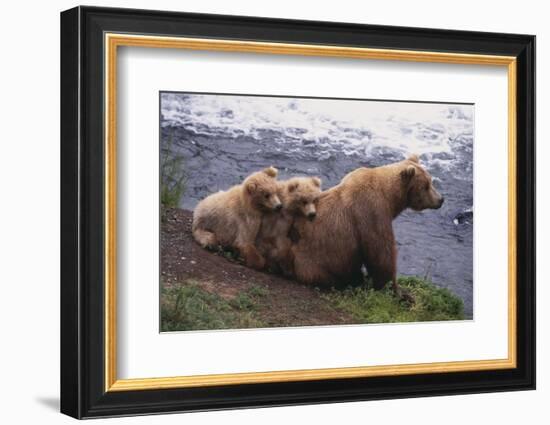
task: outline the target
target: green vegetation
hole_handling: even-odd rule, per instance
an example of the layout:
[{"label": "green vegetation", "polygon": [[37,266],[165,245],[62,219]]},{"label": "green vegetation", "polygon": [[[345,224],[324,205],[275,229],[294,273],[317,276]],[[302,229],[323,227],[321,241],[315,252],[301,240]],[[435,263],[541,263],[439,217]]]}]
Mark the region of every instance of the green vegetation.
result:
[{"label": "green vegetation", "polygon": [[415,300],[414,305],[408,305],[398,300],[394,295],[389,285],[383,290],[377,291],[371,288],[365,287],[348,288],[344,290],[338,290],[334,289],[326,293],[321,293],[321,297],[328,301],[335,308],[349,314],[359,323],[383,323],[458,320],[464,319],[462,300],[444,288],[439,288],[428,282],[418,278],[410,277],[400,277],[398,281],[402,288],[408,290]]},{"label": "green vegetation", "polygon": [[227,299],[219,295],[206,291],[197,282],[190,280],[183,286],[161,289],[161,331],[203,330],[220,329],[236,329],[266,327],[266,324],[258,316],[257,312],[258,304],[261,298],[267,296],[267,290],[253,285],[245,291],[239,292],[235,297]]},{"label": "green vegetation", "polygon": [[161,172],[161,180],[160,197],[161,205],[165,208],[170,208],[179,207],[181,200],[186,188],[186,175],[184,169],[184,157],[173,150],[173,135],[169,135],[166,145],[161,152],[161,160],[160,164]]},{"label": "green vegetation", "polygon": [[[363,323],[384,323],[458,320],[464,319],[462,301],[447,289],[439,288],[424,280],[412,277],[401,277],[398,284],[408,290],[415,299],[414,306],[401,302],[395,297],[390,287],[380,291],[376,291],[368,286],[326,291],[312,291],[311,297],[301,298],[293,297],[292,293],[288,294],[286,305],[289,309],[287,313],[273,309],[270,291],[266,287],[253,285],[233,295],[221,295],[206,290],[209,286],[190,279],[182,285],[161,288],[161,331],[171,331],[254,328],[276,326],[301,326],[305,318],[309,319],[317,317],[322,324]],[[323,323],[323,314],[319,309],[320,299],[330,310],[342,312],[341,323]]]}]

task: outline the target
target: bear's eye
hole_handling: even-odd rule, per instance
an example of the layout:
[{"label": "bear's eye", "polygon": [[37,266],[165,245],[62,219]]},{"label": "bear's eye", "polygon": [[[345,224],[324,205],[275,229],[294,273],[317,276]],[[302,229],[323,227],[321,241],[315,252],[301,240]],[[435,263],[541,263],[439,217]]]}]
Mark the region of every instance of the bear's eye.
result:
[{"label": "bear's eye", "polygon": [[265,199],[268,199],[270,195],[268,194],[270,193],[265,193],[264,195]]},{"label": "bear's eye", "polygon": [[430,189],[430,183],[429,182],[425,185],[425,189],[428,190]]}]

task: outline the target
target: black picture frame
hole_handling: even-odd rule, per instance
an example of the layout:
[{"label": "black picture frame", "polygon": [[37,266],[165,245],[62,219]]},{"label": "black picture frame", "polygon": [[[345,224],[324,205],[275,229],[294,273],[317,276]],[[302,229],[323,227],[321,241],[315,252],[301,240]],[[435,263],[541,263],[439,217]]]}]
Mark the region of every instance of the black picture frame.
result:
[{"label": "black picture frame", "polygon": [[[535,36],[526,35],[443,30],[245,17],[89,7],[78,7],[61,12],[61,413],[80,418],[320,403],[535,389]],[[131,391],[105,392],[104,295],[104,154],[104,32],[130,33],[287,43],[304,43],[322,45],[513,56],[517,59],[517,367],[513,369],[287,382]]]}]

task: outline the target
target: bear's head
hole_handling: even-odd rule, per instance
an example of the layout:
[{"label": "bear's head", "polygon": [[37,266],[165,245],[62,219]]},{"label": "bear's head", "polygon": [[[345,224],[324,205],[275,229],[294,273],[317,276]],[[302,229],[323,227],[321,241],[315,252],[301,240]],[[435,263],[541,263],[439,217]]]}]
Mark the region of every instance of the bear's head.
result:
[{"label": "bear's head", "polygon": [[315,218],[317,213],[316,204],[321,191],[321,180],[317,177],[295,177],[284,182],[285,188],[285,192],[284,201],[286,210],[293,215],[301,215],[311,220]]},{"label": "bear's head", "polygon": [[406,206],[414,210],[418,211],[426,209],[439,209],[442,205],[444,201],[444,197],[434,188],[431,175],[420,165],[418,156],[414,155],[403,161],[402,169],[400,175],[402,182],[405,186],[407,195]]},{"label": "bear's head", "polygon": [[244,192],[254,207],[260,210],[275,211],[281,210],[283,206],[278,194],[278,186],[276,178],[278,174],[278,170],[273,167],[268,167],[261,171],[254,173],[247,177],[243,183]]}]

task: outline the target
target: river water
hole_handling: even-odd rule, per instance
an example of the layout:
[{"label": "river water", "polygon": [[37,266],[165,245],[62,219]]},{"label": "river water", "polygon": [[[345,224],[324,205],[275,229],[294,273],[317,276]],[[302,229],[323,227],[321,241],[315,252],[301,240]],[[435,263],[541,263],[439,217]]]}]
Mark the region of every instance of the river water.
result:
[{"label": "river water", "polygon": [[279,179],[302,175],[320,176],[325,189],[337,184],[344,175],[358,167],[374,167],[401,160],[412,153],[419,153],[422,165],[433,175],[435,187],[446,197],[442,209],[417,212],[408,209],[393,222],[399,250],[398,274],[428,278],[436,285],[447,288],[463,299],[467,318],[473,317],[473,157],[474,107],[469,105],[355,100],[315,99],[302,98],[171,93],[163,92],[161,96],[161,132],[162,148],[182,157],[186,178],[186,189],[180,207],[191,210],[207,195],[239,183],[252,172],[271,165],[279,168]]}]

